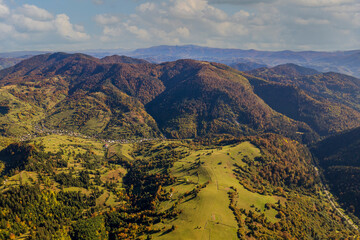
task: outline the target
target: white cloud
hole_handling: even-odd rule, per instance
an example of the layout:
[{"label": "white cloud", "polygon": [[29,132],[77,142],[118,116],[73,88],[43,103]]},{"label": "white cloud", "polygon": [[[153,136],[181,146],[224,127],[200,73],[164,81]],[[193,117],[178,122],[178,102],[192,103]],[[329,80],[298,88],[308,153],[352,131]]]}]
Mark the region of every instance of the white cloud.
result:
[{"label": "white cloud", "polygon": [[4,37],[3,38],[7,36],[13,31],[13,27],[10,25],[3,23],[0,22],[0,37]]},{"label": "white cloud", "polygon": [[329,14],[329,18],[335,20],[331,23],[339,28],[356,30],[357,31],[360,26],[360,3],[356,3],[356,4],[347,5],[345,4],[341,6],[333,6],[324,8],[324,11]]},{"label": "white cloud", "polygon": [[110,37],[116,37],[121,36],[122,32],[121,28],[119,27],[113,27],[105,26],[104,30],[103,31],[104,35],[108,37],[104,39],[106,39],[110,40]]},{"label": "white cloud", "polygon": [[200,15],[201,17],[204,13],[204,9],[205,11],[208,6],[206,0],[176,0],[173,5],[170,6],[169,9],[173,16],[183,18],[192,18],[196,17]]},{"label": "white cloud", "polygon": [[310,25],[314,24],[321,25],[326,25],[330,23],[328,20],[324,19],[320,19],[310,18],[306,19],[302,18],[296,18],[295,21],[297,24],[302,25]]},{"label": "white cloud", "polygon": [[186,27],[180,27],[176,29],[176,33],[180,35],[181,36],[185,37],[186,38],[190,36],[190,30]]},{"label": "white cloud", "polygon": [[141,12],[152,11],[154,10],[156,6],[155,4],[150,2],[145,2],[147,3],[142,4],[137,7],[137,10]]},{"label": "white cloud", "polygon": [[83,42],[89,40],[90,36],[85,31],[84,27],[81,25],[74,24],[70,22],[70,18],[65,14],[59,14],[55,16],[48,11],[35,5],[25,4],[18,7],[10,8],[1,0],[0,1],[0,18],[3,18],[0,23],[0,36],[1,42],[0,51],[9,50],[10,47],[16,46],[21,49],[26,48],[26,46],[39,46],[40,49],[46,46],[52,46],[60,43],[65,44],[70,44],[78,42]]},{"label": "white cloud", "polygon": [[209,0],[209,3],[214,4],[220,4],[241,5],[246,5],[267,4],[281,3],[282,5],[291,3],[296,4],[301,6],[316,7],[332,6],[346,4],[350,3],[354,3],[358,0],[285,0],[281,1],[275,0]]},{"label": "white cloud", "polygon": [[222,4],[240,5],[249,4],[267,3],[269,3],[274,1],[276,0],[209,0],[209,3]]},{"label": "white cloud", "polygon": [[137,26],[133,25],[131,25],[125,24],[125,28],[131,33],[137,36],[139,39],[144,40],[150,40],[150,35],[148,31],[144,29],[138,28]]},{"label": "white cloud", "polygon": [[56,16],[55,23],[56,28],[58,33],[63,37],[69,40],[80,41],[88,40],[90,37],[89,35],[83,32],[79,31],[78,31],[75,29],[73,24],[71,24],[70,19],[66,14],[60,14]]},{"label": "white cloud", "polygon": [[236,12],[233,16],[234,21],[243,21],[250,17],[251,15],[250,13],[243,10],[239,10],[241,11]]},{"label": "white cloud", "polygon": [[[103,28],[103,33],[100,39],[105,42],[112,41],[127,47],[139,47],[164,44],[195,44],[219,47],[251,48],[268,50],[285,49],[293,49],[297,50],[308,49],[320,50],[350,48],[357,48],[360,42],[356,29],[360,28],[360,3],[356,0],[226,0],[157,0],[137,5],[136,12],[129,15],[120,17],[108,14],[98,15],[95,20]],[[229,3],[236,11],[228,11]]]},{"label": "white cloud", "polygon": [[4,4],[2,0],[0,0],[0,18],[3,18],[7,17],[10,13],[10,11],[8,7]]},{"label": "white cloud", "polygon": [[96,16],[95,21],[103,27],[103,36],[100,37],[104,41],[117,41],[123,43],[129,42],[140,45],[175,44],[187,43],[202,44],[208,39],[222,37],[228,37],[230,42],[242,36],[248,32],[245,25],[250,14],[245,11],[240,12],[243,14],[242,19],[230,16],[222,10],[211,5],[205,0],[171,0],[173,1],[148,2],[141,4],[136,8],[136,12],[126,17],[120,18],[114,15],[105,14]]},{"label": "white cloud", "polygon": [[18,30],[24,32],[44,32],[54,30],[54,25],[52,21],[40,21],[27,17],[23,15],[15,14],[11,15],[11,20]]},{"label": "white cloud", "polygon": [[119,22],[120,20],[117,16],[106,14],[100,14],[95,16],[95,22],[101,25],[109,25],[114,24]]},{"label": "white cloud", "polygon": [[53,19],[53,15],[51,13],[44,9],[38,7],[34,5],[25,4],[16,11],[29,18],[30,18],[34,20],[41,20],[39,21],[49,20]]},{"label": "white cloud", "polygon": [[311,7],[320,7],[333,6],[337,6],[345,4],[351,4],[356,2],[356,0],[291,0],[293,3],[304,6]]},{"label": "white cloud", "polygon": [[[7,46],[28,46],[37,44],[41,47],[46,46],[56,46],[60,44],[70,46],[89,46],[89,48],[116,48],[120,47],[133,48],[164,44],[194,44],[218,47],[250,48],[270,50],[283,49],[296,49],[331,50],[357,48],[360,44],[360,37],[358,31],[360,24],[360,0],[152,0],[130,0],[131,4],[116,0],[91,0],[96,4],[104,4],[98,7],[98,15],[91,16],[94,22],[91,35],[85,31],[84,26],[74,23],[67,13],[57,14],[42,8],[38,5],[26,4],[16,7],[16,1],[12,0],[0,0],[0,30],[1,48],[7,50]],[[103,11],[113,6],[119,6],[124,3],[122,14],[111,14]],[[77,5],[90,3],[90,1],[78,0]],[[68,4],[71,0],[64,0],[64,4]],[[129,9],[129,14],[123,13]],[[100,28],[98,35],[94,34]],[[7,5],[6,1],[13,2]]]}]

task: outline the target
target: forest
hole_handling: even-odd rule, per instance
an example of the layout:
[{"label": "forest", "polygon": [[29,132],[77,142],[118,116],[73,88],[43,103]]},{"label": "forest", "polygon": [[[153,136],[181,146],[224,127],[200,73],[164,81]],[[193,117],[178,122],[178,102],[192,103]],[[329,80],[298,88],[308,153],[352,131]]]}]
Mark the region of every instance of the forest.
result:
[{"label": "forest", "polygon": [[[186,204],[196,205],[204,198],[203,194],[215,186],[214,176],[206,172],[211,168],[221,172],[231,170],[234,174],[224,186],[227,190],[221,194],[229,202],[229,206],[222,204],[221,208],[225,207],[228,220],[235,217],[236,221],[232,223],[238,229],[233,235],[241,238],[266,238],[276,235],[279,239],[300,238],[306,239],[317,238],[328,238],[354,235],[354,231],[346,224],[326,200],[319,198],[319,181],[315,176],[308,157],[308,150],[295,141],[273,134],[267,134],[260,137],[228,138],[220,138],[214,143],[206,139],[169,141],[158,140],[127,144],[112,144],[106,149],[101,142],[73,137],[50,135],[22,143],[11,144],[0,152],[0,160],[4,163],[0,200],[0,239],[17,239],[21,237],[27,239],[172,239],[183,227],[178,222],[187,211]],[[266,204],[254,206],[253,201],[241,207],[239,194],[254,194],[255,200]],[[214,230],[218,228],[215,223]]]},{"label": "forest", "polygon": [[83,54],[52,53],[32,57],[0,72],[0,239],[166,239],[252,239],[357,239],[360,203],[358,187],[359,166],[358,162],[360,115],[358,104],[360,80],[342,74],[324,73],[291,64],[242,72],[220,63],[191,60],[181,60],[159,64],[126,57],[114,56],[101,59]]}]

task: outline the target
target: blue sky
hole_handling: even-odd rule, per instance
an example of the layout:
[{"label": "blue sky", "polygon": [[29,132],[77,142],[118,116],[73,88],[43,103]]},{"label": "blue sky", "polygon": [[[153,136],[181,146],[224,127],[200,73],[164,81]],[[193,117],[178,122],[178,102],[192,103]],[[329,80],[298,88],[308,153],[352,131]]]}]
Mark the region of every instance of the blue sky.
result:
[{"label": "blue sky", "polygon": [[356,0],[155,0],[149,1],[141,0],[0,0],[0,51],[39,50],[64,51],[72,51],[90,49],[113,49],[120,48],[131,49],[161,45],[176,45],[193,44],[213,47],[270,50],[327,50],[325,51],[359,49],[360,29],[360,1]]}]

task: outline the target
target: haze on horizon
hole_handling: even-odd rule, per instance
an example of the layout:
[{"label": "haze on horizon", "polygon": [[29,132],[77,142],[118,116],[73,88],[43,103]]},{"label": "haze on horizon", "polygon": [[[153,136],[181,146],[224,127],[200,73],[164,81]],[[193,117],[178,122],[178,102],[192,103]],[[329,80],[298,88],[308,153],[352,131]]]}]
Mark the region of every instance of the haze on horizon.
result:
[{"label": "haze on horizon", "polygon": [[322,50],[327,51],[359,49],[360,3],[356,0],[174,0],[156,0],[152,1],[134,0],[61,0],[46,1],[40,0],[0,0],[0,52],[45,50],[56,51],[72,51],[90,49],[131,49],[161,45],[182,45],[191,44],[212,47],[269,50]]}]

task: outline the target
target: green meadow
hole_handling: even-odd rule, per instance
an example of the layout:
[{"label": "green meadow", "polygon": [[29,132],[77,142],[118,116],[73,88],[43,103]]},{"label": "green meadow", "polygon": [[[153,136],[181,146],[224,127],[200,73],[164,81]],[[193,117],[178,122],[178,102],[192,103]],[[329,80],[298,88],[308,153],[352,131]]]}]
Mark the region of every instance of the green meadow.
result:
[{"label": "green meadow", "polygon": [[[175,226],[175,230],[166,234],[161,233],[154,236],[155,239],[237,239],[237,223],[233,214],[229,207],[230,201],[228,195],[231,186],[239,191],[239,196],[237,200],[237,207],[247,209],[258,209],[266,215],[271,221],[276,221],[275,215],[278,213],[274,210],[265,210],[264,206],[267,202],[273,204],[280,199],[272,196],[266,196],[251,192],[247,190],[241,185],[233,174],[234,164],[244,164],[241,160],[244,156],[252,158],[260,155],[260,150],[248,142],[244,142],[238,145],[228,146],[217,149],[194,151],[187,157],[175,163],[170,172],[177,177],[178,182],[169,188],[174,188],[174,193],[171,200],[162,204],[161,208],[165,209],[178,199],[176,198],[190,191],[196,186],[209,182],[209,184],[203,189],[199,193],[195,198],[184,200],[179,206],[181,213],[175,220],[167,221],[161,224]],[[195,167],[197,162],[201,162],[199,166]]]}]

